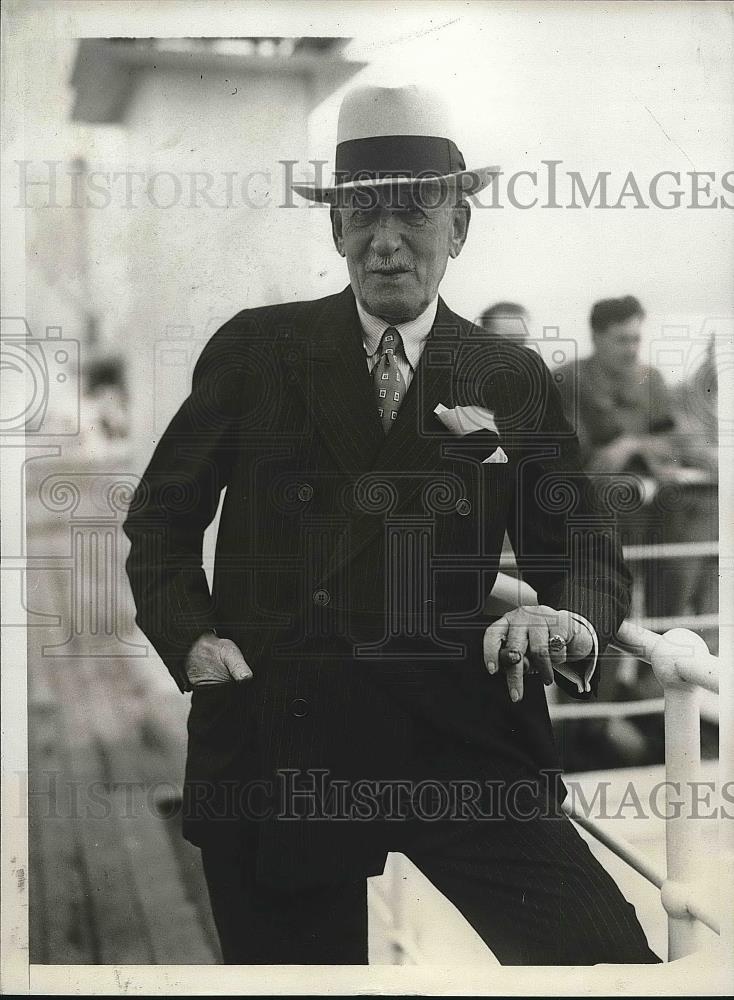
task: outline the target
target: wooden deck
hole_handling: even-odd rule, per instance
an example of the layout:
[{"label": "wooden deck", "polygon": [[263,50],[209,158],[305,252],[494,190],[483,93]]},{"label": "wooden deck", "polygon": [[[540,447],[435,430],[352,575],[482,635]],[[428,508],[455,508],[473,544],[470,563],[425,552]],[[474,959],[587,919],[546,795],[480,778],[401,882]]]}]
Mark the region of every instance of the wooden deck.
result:
[{"label": "wooden deck", "polygon": [[29,610],[59,615],[62,625],[29,628],[28,684],[29,722],[30,958],[35,963],[209,964],[219,961],[219,951],[197,850],[182,840],[176,816],[167,819],[162,805],[179,789],[182,778],[187,703],[154,656],[90,656],[83,638],[64,648],[61,657],[44,646],[64,643],[70,618],[70,574],[63,564],[69,553],[69,523],[61,527],[46,524],[30,538],[30,555],[61,567],[28,572]]}]

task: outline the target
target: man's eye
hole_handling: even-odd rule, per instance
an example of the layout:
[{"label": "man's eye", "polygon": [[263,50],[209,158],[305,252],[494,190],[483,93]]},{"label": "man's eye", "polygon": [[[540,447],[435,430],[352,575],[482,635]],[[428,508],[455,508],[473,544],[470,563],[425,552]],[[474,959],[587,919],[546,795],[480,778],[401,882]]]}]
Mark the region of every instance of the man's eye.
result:
[{"label": "man's eye", "polygon": [[374,211],[369,209],[354,209],[352,213],[352,223],[359,226],[369,225],[372,221],[375,215]]},{"label": "man's eye", "polygon": [[[426,215],[419,207],[412,207],[394,208],[391,212],[394,218],[407,225],[414,226],[422,225],[426,220]],[[379,210],[367,207],[363,208],[356,207],[351,211],[350,222],[357,227],[366,227],[377,221],[379,214]]]},{"label": "man's eye", "polygon": [[399,217],[408,224],[413,225],[421,224],[425,221],[426,217],[422,210],[416,207],[410,207],[402,210],[398,213]]}]

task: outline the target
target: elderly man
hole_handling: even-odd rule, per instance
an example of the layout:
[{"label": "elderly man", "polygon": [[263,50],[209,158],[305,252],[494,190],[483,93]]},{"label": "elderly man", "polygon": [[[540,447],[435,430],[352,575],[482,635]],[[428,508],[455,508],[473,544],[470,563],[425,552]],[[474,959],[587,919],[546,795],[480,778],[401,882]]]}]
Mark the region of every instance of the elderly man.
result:
[{"label": "elderly man", "polygon": [[[490,183],[492,169],[467,171],[447,119],[432,95],[410,88],[363,88],[348,95],[340,111],[335,182],[330,188],[295,187],[305,197],[330,204],[334,244],[347,263],[351,285],[336,296],[242,311],[213,336],[197,364],[190,394],[159,443],[131,506],[125,529],[132,543],[128,567],[139,619],[182,691],[192,689],[183,833],[200,848],[225,962],[355,964],[367,962],[366,878],[381,872],[391,849],[407,854],[467,918],[502,963],[655,962],[632,909],[558,808],[563,797],[544,692],[553,680],[588,698],[596,685],[596,659],[628,609],[628,579],[607,524],[590,516],[585,479],[578,469],[578,447],[546,368],[534,353],[482,331],[451,311],[437,294],[449,259],[460,256],[471,217],[466,197]],[[540,607],[521,607],[493,622],[485,610],[506,527],[525,577],[538,592]],[[202,568],[202,538],[224,490],[212,594]]]}]

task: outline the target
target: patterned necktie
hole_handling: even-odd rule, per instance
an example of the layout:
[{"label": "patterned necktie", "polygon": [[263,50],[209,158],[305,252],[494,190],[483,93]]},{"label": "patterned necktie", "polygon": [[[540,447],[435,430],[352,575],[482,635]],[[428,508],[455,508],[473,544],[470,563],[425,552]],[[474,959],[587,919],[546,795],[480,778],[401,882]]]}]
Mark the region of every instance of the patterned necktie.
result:
[{"label": "patterned necktie", "polygon": [[385,433],[389,431],[405,395],[407,387],[394,356],[402,351],[402,341],[399,331],[393,327],[388,327],[384,333],[377,352],[378,358],[372,372],[377,400],[378,411]]}]

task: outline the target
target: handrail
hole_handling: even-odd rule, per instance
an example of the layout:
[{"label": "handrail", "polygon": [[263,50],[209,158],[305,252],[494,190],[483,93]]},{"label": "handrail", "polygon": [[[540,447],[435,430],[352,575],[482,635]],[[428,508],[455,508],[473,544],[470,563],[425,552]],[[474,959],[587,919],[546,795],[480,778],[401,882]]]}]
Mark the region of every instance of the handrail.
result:
[{"label": "handrail", "polygon": [[656,559],[666,560],[684,558],[708,558],[718,556],[719,552],[719,543],[717,539],[707,541],[655,543],[629,545],[623,546],[623,554],[626,562],[645,561]]},{"label": "handrail", "polygon": [[[623,652],[632,653],[640,659],[651,664],[664,687],[671,684],[689,684],[703,687],[711,691],[718,692],[718,679],[719,663],[718,658],[710,654],[704,640],[695,633],[684,629],[674,629],[664,635],[657,633],[626,620],[620,627],[612,645]],[[508,609],[520,605],[537,605],[537,596],[534,590],[522,580],[499,573],[491,594],[493,599],[507,605]]]},{"label": "handrail", "polygon": [[598,823],[589,817],[575,811],[564,802],[562,809],[573,821],[586,830],[597,840],[613,852],[618,857],[640,874],[648,881],[661,890],[665,882],[665,876],[649,861],[645,855],[622,837],[612,835]]},{"label": "handrail", "polygon": [[651,631],[658,632],[664,632],[674,628],[697,629],[704,629],[711,630],[719,627],[719,614],[697,614],[695,615],[684,615],[657,617],[642,617],[637,624]]},{"label": "handrail", "polygon": [[698,686],[717,693],[719,689],[719,659],[709,652],[705,640],[690,630],[675,628],[662,635],[625,620],[618,630],[613,646],[621,651],[632,653],[640,659],[651,664],[658,679],[664,687]]},{"label": "handrail", "polygon": [[[704,639],[687,629],[676,628],[662,635],[625,620],[618,630],[613,646],[649,663],[664,690],[666,792],[666,843],[667,875],[663,881],[632,847],[609,833],[599,831],[598,825],[584,817],[573,816],[618,855],[660,889],[662,902],[668,916],[669,961],[681,958],[697,950],[697,920],[718,931],[719,923],[696,891],[701,856],[698,819],[684,815],[683,810],[676,809],[673,793],[676,788],[689,787],[698,780],[701,762],[699,688],[718,693],[720,664],[718,658],[709,653]],[[537,596],[531,587],[519,579],[499,573],[491,597],[509,610],[518,605],[537,604]]]},{"label": "handrail", "polygon": [[[657,560],[671,560],[687,558],[711,558],[719,555],[719,540],[709,540],[708,541],[637,544],[623,546],[623,554],[626,562],[635,562]],[[500,561],[500,569],[517,569],[514,552],[508,551],[502,553]]]},{"label": "handrail", "polygon": [[647,715],[656,715],[662,713],[664,709],[664,698],[651,698],[632,701],[584,702],[558,703],[549,704],[549,713],[552,721],[556,722],[581,719],[624,718]]},{"label": "handrail", "polygon": [[[642,852],[638,850],[624,838],[611,834],[594,820],[575,811],[564,803],[563,810],[574,822],[586,830],[597,840],[662,892],[666,883],[666,878],[649,860]],[[691,893],[686,901],[687,908],[691,915],[716,933],[720,934],[720,920],[708,907],[705,902]]]}]

